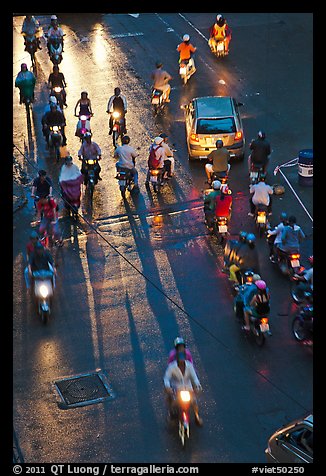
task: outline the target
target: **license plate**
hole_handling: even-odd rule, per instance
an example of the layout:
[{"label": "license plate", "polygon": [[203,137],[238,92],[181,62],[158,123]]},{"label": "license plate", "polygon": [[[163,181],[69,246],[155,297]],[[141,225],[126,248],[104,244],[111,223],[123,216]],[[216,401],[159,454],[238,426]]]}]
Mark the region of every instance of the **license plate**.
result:
[{"label": "license plate", "polygon": [[219,233],[227,233],[227,226],[225,225],[219,225],[218,228]]},{"label": "license plate", "polygon": [[258,176],[258,172],[251,172],[250,175],[251,178],[257,178]]},{"label": "license plate", "polygon": [[291,260],[291,264],[292,268],[296,268],[300,266],[300,261],[296,259],[295,260]]},{"label": "license plate", "polygon": [[258,215],[257,218],[257,223],[261,223],[262,224],[266,223],[266,215]]},{"label": "license plate", "polygon": [[159,98],[157,97],[153,97],[152,100],[152,104],[159,104]]},{"label": "license plate", "polygon": [[261,332],[268,332],[269,330],[269,324],[262,323],[261,325],[260,323],[260,328]]},{"label": "license plate", "polygon": [[150,177],[150,181],[154,183],[155,182],[156,184],[157,180],[157,175],[151,175]]},{"label": "license plate", "polygon": [[205,137],[206,144],[210,146],[214,146],[216,142],[216,139],[209,137]]},{"label": "license plate", "polygon": [[185,75],[187,71],[187,68],[185,67],[183,67],[179,69],[180,76],[181,75]]}]

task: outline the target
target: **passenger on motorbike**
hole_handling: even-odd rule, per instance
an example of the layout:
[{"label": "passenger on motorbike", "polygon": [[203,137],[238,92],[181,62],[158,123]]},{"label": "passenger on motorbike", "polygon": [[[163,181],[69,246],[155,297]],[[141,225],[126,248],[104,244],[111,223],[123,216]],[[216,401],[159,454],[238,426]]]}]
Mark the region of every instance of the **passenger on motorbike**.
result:
[{"label": "passenger on motorbike", "polygon": [[246,244],[246,242],[247,232],[243,231],[240,231],[238,240],[227,240],[227,241],[224,248],[224,265],[223,272],[227,272],[228,274],[230,273],[229,269],[232,264],[234,264],[234,258],[237,254],[238,251],[241,247],[242,246]]},{"label": "passenger on motorbike", "polygon": [[52,181],[50,177],[47,177],[47,172],[42,169],[38,171],[38,175],[33,181],[31,193],[31,197],[34,198],[38,197],[40,198],[44,197],[51,196],[53,191]]},{"label": "passenger on motorbike", "polygon": [[229,221],[231,216],[232,202],[232,192],[226,184],[222,184],[220,188],[220,192],[222,192],[216,197],[215,216],[218,217],[226,217]]},{"label": "passenger on motorbike", "polygon": [[42,35],[40,25],[38,20],[32,15],[27,15],[24,20],[23,23],[21,33],[24,34],[24,38],[25,50],[26,52],[26,36],[35,36],[36,44],[37,48],[41,50],[43,49],[40,45],[40,36]]},{"label": "passenger on motorbike", "polygon": [[120,88],[116,87],[114,90],[114,94],[109,99],[107,107],[107,112],[109,115],[109,133],[111,136],[113,129],[113,123],[114,119],[113,116],[113,112],[119,112],[122,120],[124,118],[124,131],[122,131],[125,135],[127,132],[125,119],[125,115],[127,112],[127,100],[125,96],[121,94]]},{"label": "passenger on motorbike", "polygon": [[202,425],[202,419],[199,415],[198,403],[195,394],[199,392],[202,388],[199,380],[193,365],[190,361],[186,360],[185,353],[181,352],[178,352],[175,360],[170,363],[167,368],[164,377],[164,384],[167,397],[167,402],[169,410],[169,418],[174,414],[173,410],[176,404],[175,393],[178,389],[183,389],[185,388],[194,394],[192,402],[196,422],[198,425]]},{"label": "passenger on motorbike", "polygon": [[208,163],[206,163],[205,168],[206,173],[207,177],[207,184],[211,184],[212,180],[212,176],[213,172],[223,172],[228,173],[230,169],[230,154],[226,147],[225,149],[222,139],[218,139],[216,142],[216,149],[210,152],[210,153],[207,157]]},{"label": "passenger on motorbike", "polygon": [[210,28],[209,33],[210,38],[208,42],[210,47],[211,47],[212,51],[216,52],[217,43],[223,40],[225,45],[225,53],[228,54],[229,52],[229,44],[231,40],[232,35],[231,34],[231,30],[224,17],[220,14],[218,14],[214,23]]},{"label": "passenger on motorbike", "polygon": [[[88,116],[92,116],[93,114],[91,105],[91,101],[88,97],[88,95],[87,91],[81,91],[81,96],[78,100],[75,106],[74,113],[75,116],[85,115]],[[79,111],[77,115],[76,112],[79,105]]]},{"label": "passenger on motorbike", "polygon": [[167,178],[172,178],[172,177],[174,173],[175,162],[174,161],[173,152],[170,148],[167,142],[168,142],[168,135],[165,133],[161,133],[159,137],[160,137],[164,140],[161,144],[165,151],[165,154],[166,158],[164,162],[166,170],[167,170]]},{"label": "passenger on motorbike", "polygon": [[254,216],[257,205],[266,205],[269,216],[273,212],[271,211],[272,207],[272,199],[271,195],[273,194],[273,188],[269,185],[265,183],[265,176],[261,175],[258,184],[250,184],[250,196],[249,200],[250,208],[249,216]]},{"label": "passenger on motorbike", "polygon": [[48,112],[49,112],[51,108],[51,104],[56,104],[57,106],[57,110],[60,112],[62,112],[62,110],[58,104],[57,99],[55,96],[51,96],[50,95],[48,104],[44,107],[43,116]]},{"label": "passenger on motorbike", "polygon": [[62,246],[63,242],[62,236],[62,232],[59,225],[57,209],[58,206],[56,200],[52,197],[41,197],[36,205],[37,213],[37,217],[40,221],[39,233],[42,236],[46,229],[48,232],[52,236],[59,246]]},{"label": "passenger on motorbike", "polygon": [[168,364],[176,360],[178,352],[184,352],[185,354],[185,359],[193,364],[193,361],[192,356],[190,351],[186,346],[185,340],[181,337],[177,337],[174,341],[174,347],[170,352],[168,358]]},{"label": "passenger on motorbike", "polygon": [[177,46],[177,50],[179,53],[179,63],[185,63],[189,65],[189,68],[194,67],[194,61],[192,55],[196,50],[196,47],[191,44],[190,41],[190,37],[188,34],[184,34],[183,37],[183,42],[181,43]]},{"label": "passenger on motorbike", "polygon": [[101,168],[99,162],[102,158],[101,154],[101,150],[98,144],[94,141],[92,141],[92,134],[89,132],[85,132],[84,139],[78,152],[78,157],[82,162],[81,172],[85,177],[84,185],[86,185],[87,163],[86,165],[85,160],[93,160],[97,161],[96,167],[94,169],[96,175],[98,180],[103,180],[100,176]]},{"label": "passenger on motorbike", "polygon": [[[36,231],[32,230],[30,234],[28,243],[26,245],[26,253],[27,263],[29,262],[30,256],[33,251],[34,251],[36,243],[41,242],[42,245],[42,243],[38,234]],[[28,289],[30,288],[30,278],[28,264],[26,265],[24,272],[24,276],[27,290]]]},{"label": "passenger on motorbike", "polygon": [[55,39],[59,39],[62,46],[62,52],[64,51],[63,46],[64,48],[63,36],[64,38],[64,33],[61,27],[59,26],[58,21],[56,15],[52,15],[51,18],[51,22],[47,32],[46,35],[48,39],[47,45],[49,56],[50,54],[50,46],[51,42]]},{"label": "passenger on motorbike", "polygon": [[306,237],[300,226],[296,225],[296,216],[290,216],[288,220],[288,224],[283,228],[281,237],[281,241],[277,248],[282,252],[288,254],[292,252],[298,252],[300,248],[300,243]]},{"label": "passenger on motorbike", "polygon": [[59,87],[62,88],[62,92],[61,90],[63,101],[63,105],[67,107],[66,100],[66,92],[65,88],[67,87],[67,84],[63,73],[59,71],[59,66],[54,64],[52,73],[50,73],[48,80],[48,88],[49,88],[51,92],[55,87]]},{"label": "passenger on motorbike", "polygon": [[221,182],[217,180],[215,180],[212,184],[212,189],[208,194],[204,195],[204,208],[205,220],[209,231],[213,231],[213,221],[215,216],[216,202],[217,197],[221,194]]},{"label": "passenger on motorbike", "polygon": [[162,91],[165,96],[165,102],[170,102],[169,96],[170,97],[171,88],[169,82],[169,81],[173,79],[171,75],[166,71],[162,69],[163,64],[160,62],[156,62],[156,69],[152,71],[151,76],[152,82],[153,80],[152,89],[156,89]]},{"label": "passenger on motorbike", "polygon": [[164,140],[162,137],[158,136],[153,139],[154,140],[149,149],[151,156],[151,151],[154,151],[155,159],[156,163],[151,163],[150,158],[148,161],[148,170],[145,185],[148,185],[149,182],[150,172],[151,169],[156,169],[161,170],[163,174],[163,178],[167,178],[167,172],[164,163],[166,159],[167,161],[166,151],[162,144],[163,144]]},{"label": "passenger on motorbike", "polygon": [[60,126],[61,128],[62,136],[63,140],[62,145],[65,146],[67,142],[65,134],[65,127],[66,123],[65,118],[63,112],[59,112],[57,105],[51,102],[50,107],[50,111],[45,114],[42,119],[43,132],[48,146],[49,146],[49,142],[50,126]]},{"label": "passenger on motorbike", "polygon": [[255,235],[252,233],[248,233],[246,237],[246,241],[243,245],[237,249],[237,253],[233,256],[233,263],[230,267],[230,275],[229,279],[236,283],[240,283],[240,276],[244,274],[246,270],[251,270],[256,273],[260,274],[260,270],[258,254],[257,249],[255,245],[256,239]]},{"label": "passenger on motorbike", "polygon": [[117,147],[114,153],[114,157],[117,159],[116,166],[117,171],[121,170],[126,169],[132,174],[135,186],[134,188],[139,189],[138,180],[138,172],[135,166],[135,160],[138,155],[135,149],[129,145],[130,141],[130,137],[126,135],[122,137],[122,145]]},{"label": "passenger on motorbike", "polygon": [[[275,263],[275,252],[277,252],[277,247],[281,242],[281,237],[283,229],[288,223],[288,216],[286,212],[282,212],[280,216],[280,223],[273,229],[275,230],[268,230],[268,243],[270,248],[269,258],[271,262]],[[275,240],[269,239],[269,238],[271,236],[275,236]]]},{"label": "passenger on motorbike", "polygon": [[39,241],[35,245],[34,249],[31,253],[29,258],[28,267],[29,276],[33,276],[33,271],[40,271],[45,270],[53,272],[53,276],[52,280],[54,289],[55,285],[55,276],[57,272],[55,267],[53,258],[49,250],[44,247]]},{"label": "passenger on motorbike", "polygon": [[36,81],[36,77],[32,72],[28,70],[26,63],[21,63],[21,71],[17,75],[15,82],[15,87],[18,87],[20,92],[20,104],[22,104],[25,98],[30,98],[31,102],[34,102],[34,90]]},{"label": "passenger on motorbike", "polygon": [[248,158],[248,169],[250,174],[252,164],[256,168],[263,167],[263,173],[266,174],[269,161],[269,156],[271,153],[271,148],[270,143],[266,140],[266,136],[265,132],[260,130],[257,138],[252,140],[249,146],[251,153]]},{"label": "passenger on motorbike", "polygon": [[260,279],[261,280],[255,280],[254,284],[244,299],[244,316],[245,324],[242,328],[243,330],[248,331],[250,330],[250,316],[258,317],[264,314],[269,314],[270,308],[270,294],[269,290],[266,285],[266,282]]}]

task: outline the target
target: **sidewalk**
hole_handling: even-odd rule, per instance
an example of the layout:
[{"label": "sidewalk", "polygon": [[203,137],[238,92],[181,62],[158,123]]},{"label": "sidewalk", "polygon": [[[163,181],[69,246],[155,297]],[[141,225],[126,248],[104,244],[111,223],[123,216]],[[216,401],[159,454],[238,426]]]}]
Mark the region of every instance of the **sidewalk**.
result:
[{"label": "sidewalk", "polygon": [[29,183],[31,179],[27,176],[25,172],[20,168],[18,164],[13,157],[13,213],[15,213],[27,204],[28,201],[25,190],[29,187]]}]

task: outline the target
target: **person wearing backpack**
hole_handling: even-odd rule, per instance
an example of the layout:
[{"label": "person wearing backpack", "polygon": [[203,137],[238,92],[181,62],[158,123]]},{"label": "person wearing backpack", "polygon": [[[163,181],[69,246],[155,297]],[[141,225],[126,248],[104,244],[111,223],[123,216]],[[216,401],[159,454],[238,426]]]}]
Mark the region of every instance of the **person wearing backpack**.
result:
[{"label": "person wearing backpack", "polygon": [[[148,185],[149,183],[150,169],[164,169],[164,161],[167,160],[166,152],[163,146],[164,138],[157,136],[154,141],[151,145],[149,150],[148,167],[148,171],[146,180],[145,184]],[[165,170],[162,178],[166,178],[167,174],[166,170]]]},{"label": "person wearing backpack", "polygon": [[251,298],[250,303],[244,306],[244,316],[245,324],[242,328],[243,330],[248,331],[250,330],[250,325],[249,323],[250,315],[256,317],[260,316],[264,314],[269,314],[270,310],[270,293],[265,281],[261,280],[257,280],[254,284],[256,288],[254,293]]}]

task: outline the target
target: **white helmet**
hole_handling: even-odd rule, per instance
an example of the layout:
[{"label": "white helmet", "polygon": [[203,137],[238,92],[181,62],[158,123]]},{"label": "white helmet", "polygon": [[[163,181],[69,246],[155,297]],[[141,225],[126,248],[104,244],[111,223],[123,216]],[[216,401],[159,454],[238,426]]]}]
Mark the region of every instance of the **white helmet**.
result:
[{"label": "white helmet", "polygon": [[216,18],[217,21],[221,20],[223,18],[221,14],[218,14]]},{"label": "white helmet", "polygon": [[55,104],[57,104],[57,98],[54,96],[50,96],[49,98],[49,102]]},{"label": "white helmet", "polygon": [[221,182],[218,180],[216,180],[212,182],[212,186],[214,190],[219,190],[221,187]]},{"label": "white helmet", "polygon": [[188,34],[184,34],[183,37],[183,41],[189,41],[190,40],[190,36]]},{"label": "white helmet", "polygon": [[57,16],[56,15],[52,15],[51,18],[51,20],[57,20]]},{"label": "white helmet", "polygon": [[161,137],[158,136],[154,138],[154,142],[157,146],[158,145],[162,143],[164,139]]}]

